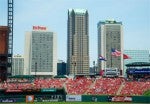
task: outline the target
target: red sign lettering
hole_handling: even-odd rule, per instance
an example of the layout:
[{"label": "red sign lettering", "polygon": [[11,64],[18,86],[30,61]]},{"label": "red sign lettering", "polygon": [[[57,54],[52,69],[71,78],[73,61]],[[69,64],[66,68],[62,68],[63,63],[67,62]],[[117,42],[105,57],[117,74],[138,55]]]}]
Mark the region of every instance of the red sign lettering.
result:
[{"label": "red sign lettering", "polygon": [[33,26],[33,30],[46,30],[48,28],[41,26]]}]

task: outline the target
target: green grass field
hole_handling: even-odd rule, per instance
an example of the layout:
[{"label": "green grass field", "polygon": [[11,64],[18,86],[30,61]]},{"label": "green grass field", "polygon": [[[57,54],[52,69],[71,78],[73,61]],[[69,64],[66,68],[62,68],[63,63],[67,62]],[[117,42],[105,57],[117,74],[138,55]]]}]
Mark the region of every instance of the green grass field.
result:
[{"label": "green grass field", "polygon": [[[113,102],[114,103],[108,102],[45,102],[47,103],[43,102],[43,104],[132,104],[130,103],[118,103],[116,102],[117,103]],[[37,104],[42,104],[40,102],[38,103],[34,103]]]},{"label": "green grass field", "polygon": [[[131,103],[119,103],[119,102],[48,102],[43,104],[131,104]],[[35,103],[35,104],[40,104],[40,103]],[[133,103],[132,104],[133,104]]]},{"label": "green grass field", "polygon": [[[126,101],[125,103],[121,103],[121,102],[37,102],[35,103],[35,102],[34,103],[28,103],[28,104],[144,104],[144,103],[127,103]],[[27,104],[27,103],[11,103],[11,104]],[[3,103],[4,104],[4,103]],[[8,104],[8,103],[7,103]],[[146,104],[146,103],[145,103]]]}]

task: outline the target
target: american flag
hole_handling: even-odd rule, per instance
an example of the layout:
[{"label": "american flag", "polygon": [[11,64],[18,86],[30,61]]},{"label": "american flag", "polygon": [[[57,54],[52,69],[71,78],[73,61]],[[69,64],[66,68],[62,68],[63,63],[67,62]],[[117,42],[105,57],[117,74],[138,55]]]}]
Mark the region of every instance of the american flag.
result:
[{"label": "american flag", "polygon": [[121,56],[121,52],[113,48],[112,48],[111,52],[112,56],[117,56],[115,57]]}]

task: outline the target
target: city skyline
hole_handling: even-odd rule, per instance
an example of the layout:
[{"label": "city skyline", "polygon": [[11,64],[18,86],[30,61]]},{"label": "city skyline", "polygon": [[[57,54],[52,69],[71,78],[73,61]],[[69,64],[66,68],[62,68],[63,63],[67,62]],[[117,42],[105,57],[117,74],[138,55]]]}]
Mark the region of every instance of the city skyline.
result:
[{"label": "city skyline", "polygon": [[[49,27],[49,30],[55,31],[57,34],[58,40],[58,59],[62,59],[62,60],[66,61],[67,57],[67,10],[70,8],[77,9],[75,8],[87,9],[89,13],[89,50],[90,62],[90,66],[92,66],[92,62],[97,60],[97,51],[98,53],[97,46],[97,23],[102,20],[112,19],[112,18],[123,23],[124,27],[124,49],[149,49],[150,51],[150,40],[149,42],[150,36],[150,1],[148,0],[127,0],[123,1],[117,0],[97,0],[93,1],[87,0],[52,0],[14,0],[14,46],[13,50],[14,50],[13,54],[24,54],[24,46],[25,40],[24,35],[26,31],[32,30],[32,26],[35,25],[40,25]],[[0,3],[0,25],[6,25],[7,23],[7,0],[1,0]],[[39,7],[37,8],[34,7]]]}]

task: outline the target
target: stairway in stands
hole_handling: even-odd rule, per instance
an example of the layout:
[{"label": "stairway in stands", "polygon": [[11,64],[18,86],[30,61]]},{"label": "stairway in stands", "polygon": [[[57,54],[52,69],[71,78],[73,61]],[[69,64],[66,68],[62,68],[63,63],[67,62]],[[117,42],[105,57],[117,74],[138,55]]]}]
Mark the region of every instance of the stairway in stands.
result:
[{"label": "stairway in stands", "polygon": [[95,78],[92,84],[91,84],[89,88],[84,94],[87,94],[88,91],[95,86],[96,80]]},{"label": "stairway in stands", "polygon": [[68,82],[67,78],[66,80],[63,84],[64,90],[65,88],[66,93],[68,93],[66,85],[67,81]]},{"label": "stairway in stands", "polygon": [[118,90],[116,94],[116,95],[120,95],[120,93],[123,88],[125,84],[125,82],[123,81]]}]

